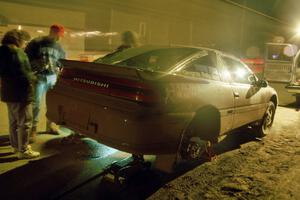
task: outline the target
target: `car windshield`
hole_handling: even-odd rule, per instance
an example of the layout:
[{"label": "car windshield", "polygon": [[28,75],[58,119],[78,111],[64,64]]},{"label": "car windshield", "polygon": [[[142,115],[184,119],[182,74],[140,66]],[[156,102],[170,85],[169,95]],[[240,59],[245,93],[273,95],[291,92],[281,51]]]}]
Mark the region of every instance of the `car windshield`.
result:
[{"label": "car windshield", "polygon": [[[102,62],[107,64],[111,64],[119,66],[133,67],[134,68],[145,69],[153,71],[166,71],[170,68],[175,65],[182,60],[199,51],[199,49],[193,48],[187,48],[180,47],[176,48],[166,48],[154,49],[146,51],[141,52],[143,53],[138,54],[136,53],[135,55],[124,58],[126,53],[125,51],[119,54],[123,54],[123,59],[120,60],[112,59],[108,62],[107,63],[107,59],[103,59],[95,62]],[[133,52],[128,50],[128,54]],[[118,57],[118,55],[113,55],[114,57]]]}]

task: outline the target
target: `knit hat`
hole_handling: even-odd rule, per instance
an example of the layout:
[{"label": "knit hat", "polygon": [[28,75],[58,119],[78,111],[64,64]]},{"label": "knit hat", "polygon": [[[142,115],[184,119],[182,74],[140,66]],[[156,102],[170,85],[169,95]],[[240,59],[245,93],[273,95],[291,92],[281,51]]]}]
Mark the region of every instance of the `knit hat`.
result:
[{"label": "knit hat", "polygon": [[55,32],[53,33],[57,33],[58,36],[63,37],[64,35],[64,31],[65,33],[64,28],[62,25],[56,24],[54,24],[50,26],[50,31]]}]

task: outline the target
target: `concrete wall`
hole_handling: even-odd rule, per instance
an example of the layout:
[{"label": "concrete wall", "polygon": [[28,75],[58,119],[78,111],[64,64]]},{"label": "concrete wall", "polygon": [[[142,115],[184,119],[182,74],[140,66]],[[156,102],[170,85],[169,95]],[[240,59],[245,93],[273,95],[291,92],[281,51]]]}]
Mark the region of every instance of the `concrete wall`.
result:
[{"label": "concrete wall", "polygon": [[[285,27],[280,24],[265,17],[225,2],[218,0],[166,0],[162,1],[158,0],[125,0],[121,1],[115,0],[111,0],[100,3],[94,2],[93,7],[97,7],[97,12],[91,11],[92,14],[87,14],[87,24],[94,25],[89,28],[99,29],[104,32],[116,32],[120,34],[110,38],[95,39],[96,42],[87,43],[87,49],[113,49],[120,44],[120,35],[124,30],[132,30],[141,34],[141,44],[169,44],[192,45],[206,46],[224,50],[238,55],[243,56],[249,47],[254,46],[261,48],[262,53],[264,43],[271,40],[276,35],[283,35]],[[141,30],[145,30],[142,35]]]},{"label": "concrete wall", "polygon": [[69,33],[85,30],[85,13],[77,11],[69,11],[64,9],[60,9],[48,8],[36,6],[13,3],[9,3],[0,1],[0,12],[4,17],[8,19],[8,24],[0,26],[0,38],[7,31],[11,29],[18,28],[21,24],[21,28],[29,32],[32,38],[43,35],[47,35],[49,30],[49,26],[54,23],[63,24],[66,28],[66,32],[65,36],[61,41],[62,46],[66,50],[68,58],[78,59],[79,55],[84,52],[85,48],[85,37],[79,37],[75,39],[71,38]]},{"label": "concrete wall", "polygon": [[4,16],[9,19],[10,24],[20,24],[38,26],[49,26],[49,24],[56,23],[64,24],[67,27],[75,29],[85,29],[85,13],[65,10],[60,9],[48,8],[21,4],[4,2],[0,1],[0,13]]},{"label": "concrete wall", "polygon": [[[85,49],[93,51],[112,50],[120,44],[120,34],[126,30],[133,30],[140,34],[142,44],[172,44],[206,46],[231,52],[239,56],[244,56],[247,49],[253,46],[260,48],[262,53],[264,43],[271,40],[275,35],[284,35],[286,27],[279,23],[263,16],[246,10],[221,0],[122,0],[90,0],[86,1],[74,0],[66,0],[62,1],[56,0],[49,1],[27,0],[26,2],[19,0],[10,0],[21,5],[14,4],[9,7],[1,7],[5,4],[0,0],[0,11],[2,15],[7,15],[16,22],[21,19],[29,23],[40,23],[45,24],[49,19],[62,23],[71,27],[82,28],[88,31],[117,32],[117,36],[98,36],[85,38]],[[42,14],[39,9],[24,5],[27,4],[43,6],[50,8],[43,8]],[[3,8],[10,10],[9,13],[3,12]],[[18,16],[13,13],[18,13]],[[51,13],[58,13],[54,15]]]}]

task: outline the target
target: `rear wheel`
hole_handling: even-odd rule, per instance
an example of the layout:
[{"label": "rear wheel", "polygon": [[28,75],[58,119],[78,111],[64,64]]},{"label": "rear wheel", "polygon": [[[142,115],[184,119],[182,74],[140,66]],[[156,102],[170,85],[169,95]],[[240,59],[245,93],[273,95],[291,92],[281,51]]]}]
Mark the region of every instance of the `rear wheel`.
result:
[{"label": "rear wheel", "polygon": [[274,120],[275,112],[276,109],[274,104],[273,102],[269,102],[268,106],[262,120],[261,121],[258,125],[254,127],[256,134],[257,137],[262,137],[269,133],[270,130],[272,126]]}]

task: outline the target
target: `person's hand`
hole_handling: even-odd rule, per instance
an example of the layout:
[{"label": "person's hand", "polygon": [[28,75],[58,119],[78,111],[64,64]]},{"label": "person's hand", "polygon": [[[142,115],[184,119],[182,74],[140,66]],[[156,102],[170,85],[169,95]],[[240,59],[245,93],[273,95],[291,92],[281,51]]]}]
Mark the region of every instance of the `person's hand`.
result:
[{"label": "person's hand", "polygon": [[38,80],[36,74],[36,72],[33,72],[31,75],[31,83],[35,85],[36,84]]},{"label": "person's hand", "polygon": [[62,70],[62,68],[56,67],[56,69],[55,70],[57,75],[59,76],[61,74]]}]

